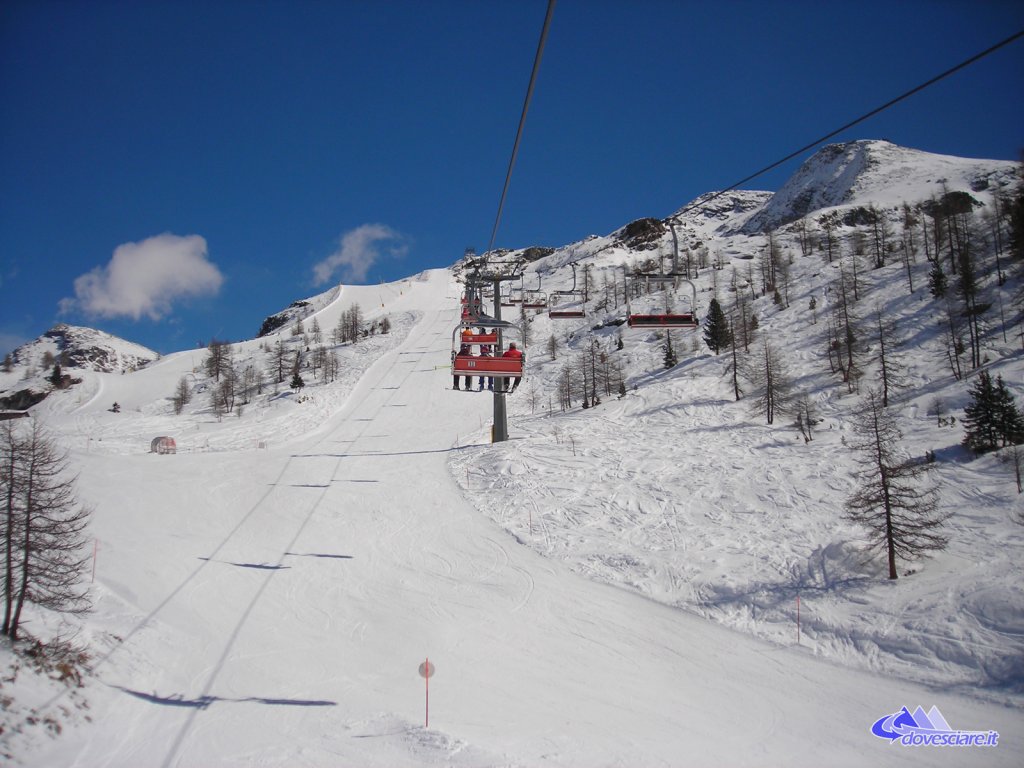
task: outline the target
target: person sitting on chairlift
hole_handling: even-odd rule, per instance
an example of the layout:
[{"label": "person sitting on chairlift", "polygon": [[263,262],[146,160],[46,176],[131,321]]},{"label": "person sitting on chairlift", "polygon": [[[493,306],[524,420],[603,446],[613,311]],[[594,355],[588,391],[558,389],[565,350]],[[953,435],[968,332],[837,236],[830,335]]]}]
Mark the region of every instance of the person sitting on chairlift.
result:
[{"label": "person sitting on chairlift", "polygon": [[[511,342],[508,348],[501,357],[506,358],[512,358],[521,360],[523,356],[522,351],[518,349],[515,342]],[[512,385],[510,389],[506,381],[503,391],[510,393],[513,393],[519,385],[521,377],[512,377]]]},{"label": "person sitting on chairlift", "polygon": [[[492,349],[493,349],[491,345],[480,345],[480,357],[492,357]],[[485,378],[482,374],[479,378],[478,387],[477,391],[482,392],[484,388]],[[489,377],[486,377],[487,381],[487,387],[489,390],[493,390],[493,378]]]},{"label": "person sitting on chairlift", "polygon": [[[458,390],[460,389],[459,378],[465,378],[465,385],[464,389],[467,391],[471,390],[472,386],[472,377],[468,376],[460,377],[457,373],[453,377],[453,389]],[[471,355],[471,349],[469,344],[462,344],[456,356],[459,357],[466,357]]]}]

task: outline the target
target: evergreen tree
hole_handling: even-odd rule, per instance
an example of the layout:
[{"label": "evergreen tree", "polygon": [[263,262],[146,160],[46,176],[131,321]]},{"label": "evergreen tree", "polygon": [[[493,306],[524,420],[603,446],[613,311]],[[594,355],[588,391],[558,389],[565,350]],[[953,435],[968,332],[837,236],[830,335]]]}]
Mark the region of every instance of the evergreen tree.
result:
[{"label": "evergreen tree", "polygon": [[708,347],[717,355],[723,350],[730,348],[733,343],[732,333],[727,319],[717,299],[713,298],[710,303],[704,335],[704,339]]},{"label": "evergreen tree", "polygon": [[298,351],[295,354],[292,370],[292,378],[289,386],[294,389],[300,389],[306,386],[300,373],[301,357]]},{"label": "evergreen tree", "polygon": [[1000,436],[1003,442],[1003,446],[1012,445],[1018,445],[1024,443],[1024,417],[1018,408],[1012,394],[1005,385],[1001,375],[997,375],[995,393],[996,414],[999,426]]},{"label": "evergreen tree", "polygon": [[666,341],[664,347],[664,365],[665,369],[670,369],[678,363],[678,359],[672,345],[671,332],[666,330]]},{"label": "evergreen tree", "polygon": [[929,290],[933,297],[938,298],[945,296],[948,285],[946,276],[937,258],[928,276]]},{"label": "evergreen tree", "polygon": [[965,429],[964,444],[977,453],[984,453],[1024,442],[1024,421],[1011,393],[1007,389],[1000,375],[994,384],[988,371],[980,371],[969,392],[972,401],[966,406],[963,421]]}]

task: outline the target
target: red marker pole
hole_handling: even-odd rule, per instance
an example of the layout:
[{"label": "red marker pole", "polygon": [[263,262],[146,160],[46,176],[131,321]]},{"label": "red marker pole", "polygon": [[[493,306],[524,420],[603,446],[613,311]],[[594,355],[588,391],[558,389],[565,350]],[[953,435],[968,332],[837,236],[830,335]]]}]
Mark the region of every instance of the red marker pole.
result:
[{"label": "red marker pole", "polygon": [[797,643],[800,644],[800,597],[801,596],[797,595],[796,600],[797,622]]},{"label": "red marker pole", "polygon": [[434,667],[429,661],[429,657],[427,657],[424,663],[419,666],[419,673],[425,680],[425,728],[429,728],[429,679],[434,672]]}]

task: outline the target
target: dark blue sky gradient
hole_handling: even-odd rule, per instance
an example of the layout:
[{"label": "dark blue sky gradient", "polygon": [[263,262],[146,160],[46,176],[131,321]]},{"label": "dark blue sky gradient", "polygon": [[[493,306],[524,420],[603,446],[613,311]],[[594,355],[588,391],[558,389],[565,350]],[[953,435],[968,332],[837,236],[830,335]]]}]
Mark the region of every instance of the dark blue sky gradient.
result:
[{"label": "dark blue sky gradient", "polygon": [[[240,2],[13,1],[0,6],[0,347],[33,338],[58,321],[95,326],[167,353],[213,338],[252,338],[265,315],[325,288],[313,284],[311,268],[335,250],[342,235],[368,223],[380,223],[401,234],[408,249],[402,258],[381,257],[367,279],[390,280],[454,262],[469,244],[483,250],[489,238],[546,6],[545,0],[400,2]],[[704,192],[721,189],[1023,28],[1024,4],[1017,2],[722,2],[559,0],[496,245],[556,245],[607,232],[641,216],[665,216]],[[1018,160],[1024,141],[1024,39],[836,139],[882,138],[927,152]],[[74,294],[74,278],[107,264],[117,246],[166,233],[202,236],[225,282],[216,296],[180,300],[162,321],[88,317],[82,311],[60,314],[59,301]],[[776,190],[806,156],[746,186]]]}]

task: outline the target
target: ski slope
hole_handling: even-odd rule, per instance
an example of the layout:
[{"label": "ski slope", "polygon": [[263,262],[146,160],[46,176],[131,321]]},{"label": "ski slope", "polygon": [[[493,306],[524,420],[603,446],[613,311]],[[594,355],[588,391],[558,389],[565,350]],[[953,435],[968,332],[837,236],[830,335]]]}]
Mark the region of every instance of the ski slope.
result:
[{"label": "ski slope", "polygon": [[[388,310],[405,318],[373,359],[350,367],[353,377],[313,404],[280,403],[280,410],[192,439],[193,450],[164,458],[144,453],[148,438],[164,429],[166,416],[146,412],[155,392],[170,393],[190,354],[171,356],[133,377],[102,376],[89,383],[93,394],[68,409],[67,423],[84,436],[106,423],[103,442],[81,439],[75,457],[82,496],[95,506],[97,610],[86,640],[102,649],[85,692],[89,701],[57,739],[25,735],[15,754],[25,765],[189,768],[204,766],[581,766],[830,765],[1018,765],[1023,746],[1021,710],[838,666],[794,645],[770,644],[624,589],[592,581],[523,545],[477,508],[487,504],[454,477],[450,466],[486,450],[491,397],[452,392],[447,362],[458,313],[457,285],[440,269],[390,292]],[[937,706],[953,728],[999,731],[999,748],[963,752],[891,745],[869,734],[872,722],[903,707]],[[437,669],[429,690],[429,727],[425,727],[425,685],[416,668],[428,657]],[[40,711],[76,710],[71,695],[41,695]],[[325,326],[357,292],[343,293],[322,311]],[[113,398],[138,416],[116,422],[105,410]],[[588,472],[585,460],[566,471]],[[153,377],[152,392],[138,382]]]}]

